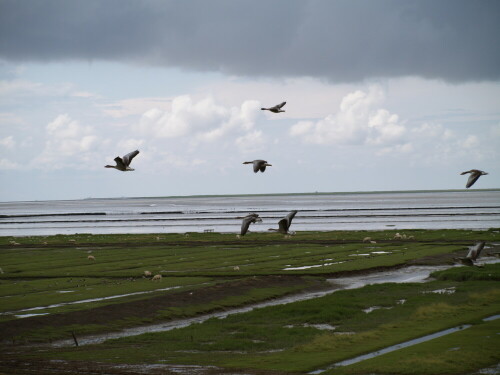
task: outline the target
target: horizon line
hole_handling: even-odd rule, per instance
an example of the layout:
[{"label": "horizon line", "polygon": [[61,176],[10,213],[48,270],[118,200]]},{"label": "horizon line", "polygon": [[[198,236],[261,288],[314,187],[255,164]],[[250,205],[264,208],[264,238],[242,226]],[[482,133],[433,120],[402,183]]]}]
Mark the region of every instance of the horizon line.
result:
[{"label": "horizon line", "polygon": [[236,197],[261,196],[293,196],[316,195],[336,195],[359,194],[378,194],[401,193],[420,193],[443,192],[477,192],[500,191],[500,188],[488,188],[484,189],[476,189],[472,190],[464,189],[444,189],[422,190],[396,190],[392,191],[388,190],[374,191],[327,192],[321,192],[317,191],[313,192],[276,193],[240,194],[206,194],[184,195],[162,196],[143,196],[121,197],[104,197],[100,198],[96,197],[79,198],[71,199],[57,199],[35,200],[5,201],[0,201],[0,203],[11,203],[34,202],[66,201],[91,200],[108,200],[131,199],[161,199],[184,198]]}]

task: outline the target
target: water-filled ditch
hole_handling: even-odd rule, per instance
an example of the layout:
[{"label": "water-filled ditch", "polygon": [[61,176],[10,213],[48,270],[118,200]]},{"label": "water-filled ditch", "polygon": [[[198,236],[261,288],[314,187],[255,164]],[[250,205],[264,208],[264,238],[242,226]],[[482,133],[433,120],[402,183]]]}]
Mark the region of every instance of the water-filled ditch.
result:
[{"label": "water-filled ditch", "polygon": [[[230,315],[248,312],[255,309],[292,303],[321,297],[335,292],[339,290],[360,288],[366,285],[386,283],[397,283],[424,282],[429,280],[429,276],[432,272],[447,269],[455,266],[453,265],[442,265],[438,266],[410,266],[393,270],[379,271],[367,274],[329,279],[332,288],[320,291],[311,292],[288,296],[246,306],[184,319],[149,325],[130,328],[115,332],[100,334],[90,335],[78,338],[79,345],[98,344],[107,340],[138,335],[146,333],[157,332],[164,332],[174,329],[186,327],[197,323],[201,323],[212,318],[216,318],[223,319]],[[71,346],[75,345],[73,339],[55,341],[51,345],[58,347]],[[482,263],[498,263],[500,259],[492,257],[482,258]]]}]

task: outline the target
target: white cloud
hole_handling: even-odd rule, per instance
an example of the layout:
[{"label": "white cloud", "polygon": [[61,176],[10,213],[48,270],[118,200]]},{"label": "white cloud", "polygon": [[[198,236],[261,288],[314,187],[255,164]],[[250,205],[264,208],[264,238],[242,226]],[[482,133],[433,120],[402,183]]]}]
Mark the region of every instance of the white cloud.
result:
[{"label": "white cloud", "polygon": [[101,98],[101,96],[97,94],[85,91],[76,91],[72,93],[71,92],[71,96],[80,98],[89,99],[96,99]]},{"label": "white cloud", "polygon": [[370,144],[383,146],[388,144],[401,143],[404,137],[406,130],[398,115],[390,113],[387,109],[379,108],[384,99],[384,94],[378,86],[373,86],[366,92],[359,90],[350,93],[343,98],[338,112],[315,122],[307,121],[301,121],[292,126],[289,133],[292,137],[301,137],[305,142],[319,144],[334,144],[355,145]]},{"label": "white cloud", "polygon": [[0,159],[0,170],[10,170],[21,169],[21,167],[18,163],[14,162],[11,161],[5,158],[1,158],[3,159]]},{"label": "white cloud", "polygon": [[60,139],[71,138],[78,138],[91,133],[92,132],[92,128],[88,126],[83,128],[78,122],[71,119],[68,114],[63,114],[58,116],[50,123],[46,127],[47,134],[52,137]]},{"label": "white cloud", "polygon": [[98,161],[98,156],[93,154],[103,142],[97,135],[92,127],[88,126],[83,126],[66,114],[61,114],[46,126],[46,136],[45,147],[41,154],[32,161],[32,165],[37,168],[41,168],[56,169],[71,166],[78,169],[93,168],[92,161]]},{"label": "white cloud", "polygon": [[99,106],[104,113],[109,116],[115,118],[121,118],[134,115],[141,115],[143,114],[152,108],[170,108],[172,100],[171,98],[154,97],[145,97],[143,98],[131,98],[109,103],[99,104]]},{"label": "white cloud", "polygon": [[429,123],[424,123],[411,129],[410,135],[414,153],[414,158],[425,164],[448,164],[453,160],[482,160],[486,155],[491,153],[488,147],[478,147],[482,144],[479,136],[471,134],[460,134],[449,129],[441,124]]},{"label": "white cloud", "polygon": [[157,108],[150,109],[143,114],[138,125],[134,126],[134,130],[142,135],[163,138],[171,138],[188,137],[194,142],[212,142],[234,132],[239,133],[251,131],[260,112],[260,103],[256,101],[246,101],[239,107],[227,107],[217,104],[211,96],[195,102],[190,96],[185,95],[174,98],[170,110],[161,110]]},{"label": "white cloud", "polygon": [[407,154],[415,150],[413,144],[409,143],[404,143],[406,144],[400,144],[393,146],[389,147],[385,147],[375,153],[378,155],[391,154],[396,153],[400,153]]},{"label": "white cloud", "polygon": [[465,140],[461,141],[461,146],[468,149],[477,148],[475,147],[479,146],[479,140],[477,136],[473,135],[468,135]]},{"label": "white cloud", "polygon": [[[305,143],[323,145],[340,145],[351,147],[351,153],[358,146],[369,146],[374,154],[379,156],[399,154],[405,155],[405,160],[418,164],[448,164],[453,160],[468,158],[480,161],[492,153],[487,147],[479,147],[485,139],[480,132],[473,134],[455,131],[442,124],[429,122],[410,125],[398,115],[382,107],[385,101],[385,96],[382,90],[376,86],[372,86],[368,91],[358,90],[347,94],[341,101],[338,111],[317,121],[300,121],[293,125],[288,132],[290,136],[301,140]],[[497,128],[491,127],[492,135],[496,134]]]},{"label": "white cloud", "polygon": [[491,135],[494,137],[500,137],[500,124],[498,124],[494,126],[491,126],[490,131]]},{"label": "white cloud", "polygon": [[121,149],[125,150],[125,152],[130,152],[137,149],[141,148],[145,143],[145,139],[136,139],[130,138],[128,139],[123,139],[118,142],[118,148]]},{"label": "white cloud", "polygon": [[407,131],[404,126],[399,123],[399,116],[395,114],[392,114],[388,111],[384,109],[378,109],[376,113],[370,116],[368,121],[368,126],[376,131],[374,133],[367,141],[367,143],[376,144],[382,144],[399,143]]},{"label": "white cloud", "polygon": [[21,125],[24,123],[23,122],[22,118],[13,113],[2,112],[4,113],[0,113],[0,125]]},{"label": "white cloud", "polygon": [[64,83],[60,84],[52,84],[48,85],[38,82],[21,79],[15,79],[13,80],[6,80],[0,81],[0,96],[8,97],[17,96],[28,96],[32,95],[37,96],[42,96],[65,95],[71,92],[71,84]]},{"label": "white cloud", "polygon": [[4,147],[7,149],[14,149],[16,145],[16,143],[14,140],[13,136],[8,136],[4,138],[0,138],[0,146]]},{"label": "white cloud", "polygon": [[238,147],[243,153],[249,153],[256,152],[262,150],[265,143],[266,143],[263,136],[262,131],[258,130],[249,133],[236,139],[235,143]]},{"label": "white cloud", "polygon": [[16,79],[17,80],[12,80],[0,81],[0,95],[11,95],[15,93],[28,92],[35,92],[40,90],[43,85],[42,84],[29,81]]}]

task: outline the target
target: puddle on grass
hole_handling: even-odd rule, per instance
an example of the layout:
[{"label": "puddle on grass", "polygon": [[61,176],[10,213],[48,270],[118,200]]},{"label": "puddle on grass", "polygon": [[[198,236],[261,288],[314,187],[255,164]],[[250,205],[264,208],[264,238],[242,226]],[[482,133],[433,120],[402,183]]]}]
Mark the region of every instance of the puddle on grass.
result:
[{"label": "puddle on grass", "polygon": [[329,325],[330,324],[305,324],[302,326],[306,327],[310,327],[315,328],[319,330],[335,330],[337,327]]},{"label": "puddle on grass", "polygon": [[366,313],[371,313],[373,311],[380,309],[392,309],[392,307],[373,306],[368,308],[361,310]]},{"label": "puddle on grass", "polygon": [[456,292],[456,288],[454,287],[448,287],[450,288],[446,288],[429,291],[424,291],[421,293],[426,294],[432,293],[437,294],[452,294]]},{"label": "puddle on grass", "polygon": [[296,325],[287,325],[283,327],[288,328],[303,327],[310,328],[314,328],[320,330],[325,330],[332,331],[336,329],[338,327],[327,324],[312,324],[304,323],[306,324]]},{"label": "puddle on grass", "polygon": [[500,374],[500,363],[494,366],[482,369],[477,372],[476,372],[471,375],[496,375]]},{"label": "puddle on grass", "polygon": [[27,318],[31,317],[44,315],[48,315],[50,313],[35,313],[31,314],[27,314],[19,315],[15,315],[16,318]]},{"label": "puddle on grass", "polygon": [[498,315],[494,315],[483,319],[483,321],[491,321],[495,320],[500,319],[500,314],[496,314]]},{"label": "puddle on grass", "polygon": [[[455,327],[437,332],[415,339],[391,346],[387,347],[383,349],[366,354],[346,360],[335,363],[325,368],[316,370],[308,373],[309,374],[319,374],[337,367],[346,366],[379,356],[388,353],[404,348],[418,344],[440,337],[462,330],[466,329],[471,327],[473,325],[467,324]],[[483,321],[489,321],[499,319],[500,315],[495,315],[483,319]]]},{"label": "puddle on grass", "polygon": [[[347,277],[343,277],[326,280],[331,284],[332,288],[325,290],[305,293],[278,298],[271,300],[246,306],[184,319],[150,325],[146,326],[134,327],[115,332],[94,335],[78,338],[79,345],[97,344],[112,339],[127,337],[138,335],[145,333],[170,331],[174,329],[187,327],[193,324],[200,323],[212,318],[216,318],[223,319],[230,315],[249,312],[255,309],[271,306],[282,305],[302,301],[318,298],[331,294],[339,290],[360,288],[367,285],[386,283],[395,283],[424,282],[428,280],[430,273],[460,265],[444,265],[442,266],[411,266],[399,269]],[[74,339],[70,339],[53,342],[52,345],[57,347],[74,346]],[[486,263],[495,263],[500,262],[500,259],[492,257],[492,258],[483,258]]]},{"label": "puddle on grass", "polygon": [[340,261],[338,262],[333,262],[321,264],[307,266],[291,267],[287,267],[282,269],[286,271],[297,270],[301,270],[313,268],[324,267],[332,265],[337,264],[345,263],[345,261]]}]

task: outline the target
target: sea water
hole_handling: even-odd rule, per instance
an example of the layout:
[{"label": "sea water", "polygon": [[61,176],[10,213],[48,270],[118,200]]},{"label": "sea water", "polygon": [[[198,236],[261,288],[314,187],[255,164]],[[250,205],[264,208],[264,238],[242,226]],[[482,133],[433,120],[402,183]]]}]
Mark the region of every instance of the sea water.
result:
[{"label": "sea water", "polygon": [[264,222],[250,225],[250,232],[263,232],[278,227],[277,222],[291,210],[299,210],[289,230],[300,231],[410,229],[483,229],[500,227],[500,190],[472,190],[465,191],[384,192],[380,193],[327,193],[239,196],[224,196],[128,198],[17,202],[0,202],[0,236],[20,236],[86,233],[98,234],[111,233],[178,233],[211,231],[224,233],[229,232],[239,233],[242,217],[253,212],[258,213]]}]

